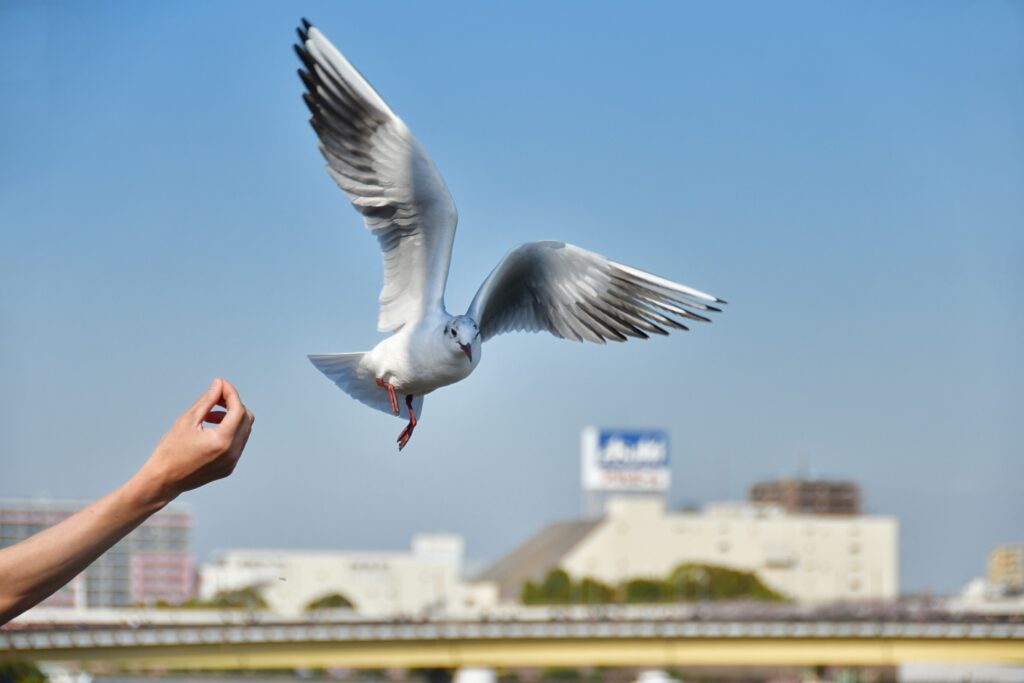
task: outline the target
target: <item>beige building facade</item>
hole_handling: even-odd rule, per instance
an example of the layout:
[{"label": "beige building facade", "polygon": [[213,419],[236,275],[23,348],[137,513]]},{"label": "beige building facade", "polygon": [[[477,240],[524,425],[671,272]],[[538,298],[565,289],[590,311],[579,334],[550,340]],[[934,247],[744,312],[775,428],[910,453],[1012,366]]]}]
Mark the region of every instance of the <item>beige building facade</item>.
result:
[{"label": "beige building facade", "polygon": [[272,611],[293,615],[302,613],[308,604],[327,595],[339,593],[347,598],[360,615],[374,617],[416,616],[431,613],[456,613],[489,607],[497,602],[497,589],[491,584],[469,584],[462,579],[463,539],[454,534],[422,534],[414,537],[411,552],[264,550],[234,550],[221,553],[216,560],[202,566],[200,596],[207,599],[222,591],[256,586]]},{"label": "beige building facade", "polygon": [[1002,588],[1007,591],[1014,592],[1024,590],[1024,543],[997,546],[989,554],[987,565],[987,580],[990,585]]},{"label": "beige building facade", "polygon": [[575,577],[591,577],[613,585],[633,578],[664,577],[682,563],[698,563],[723,566],[754,572],[770,587],[798,601],[889,599],[899,596],[898,525],[894,517],[875,516],[787,514],[780,506],[743,503],[711,505],[699,512],[669,512],[660,495],[610,499],[603,519],[553,524],[491,567],[480,578],[497,582],[503,598],[517,596],[524,580],[540,580],[548,569],[559,566]]}]

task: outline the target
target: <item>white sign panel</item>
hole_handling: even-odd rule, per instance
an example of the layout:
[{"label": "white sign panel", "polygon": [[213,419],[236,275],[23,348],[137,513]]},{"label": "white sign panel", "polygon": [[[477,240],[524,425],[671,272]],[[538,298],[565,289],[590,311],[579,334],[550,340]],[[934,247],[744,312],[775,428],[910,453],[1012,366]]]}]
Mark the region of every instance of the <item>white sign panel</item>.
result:
[{"label": "white sign panel", "polygon": [[581,448],[581,477],[583,489],[591,491],[666,491],[671,482],[668,433],[661,430],[635,430],[588,427],[582,431]]}]

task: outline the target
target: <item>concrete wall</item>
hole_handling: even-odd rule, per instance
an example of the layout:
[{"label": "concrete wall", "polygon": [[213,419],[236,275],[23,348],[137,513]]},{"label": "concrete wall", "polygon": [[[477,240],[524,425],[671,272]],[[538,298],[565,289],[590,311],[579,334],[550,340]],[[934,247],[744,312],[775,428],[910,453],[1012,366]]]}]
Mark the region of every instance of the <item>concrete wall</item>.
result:
[{"label": "concrete wall", "polygon": [[605,519],[592,533],[567,554],[561,566],[574,576],[590,576],[612,584],[636,577],[664,577],[680,563],[693,562],[726,566],[754,572],[770,587],[801,601],[827,601],[845,599],[890,598],[898,596],[898,526],[894,517],[871,516],[786,515],[778,506],[743,504],[718,504],[699,512],[667,512],[661,497],[610,499]]},{"label": "concrete wall", "polygon": [[220,591],[258,585],[272,610],[284,614],[298,614],[311,601],[332,593],[341,593],[349,599],[360,614],[371,616],[416,615],[431,611],[455,611],[468,606],[479,607],[496,601],[496,589],[466,584],[462,581],[462,538],[454,535],[431,534],[414,537],[413,552],[305,551],[277,550],[235,550],[222,553],[216,561],[203,566],[200,595],[207,599]]}]

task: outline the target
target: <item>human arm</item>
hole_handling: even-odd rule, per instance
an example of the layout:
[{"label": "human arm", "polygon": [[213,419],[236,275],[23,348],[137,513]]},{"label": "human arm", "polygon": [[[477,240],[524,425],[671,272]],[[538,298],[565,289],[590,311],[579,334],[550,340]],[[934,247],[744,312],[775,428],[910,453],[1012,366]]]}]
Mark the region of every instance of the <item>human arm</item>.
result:
[{"label": "human arm", "polygon": [[[134,476],[118,488],[61,522],[17,544],[0,550],[0,625],[59,589],[151,515],[161,509],[183,492],[227,476],[232,472],[247,442],[254,418],[241,401],[236,389],[227,380],[215,379],[209,388],[173,424],[154,449],[150,457]],[[204,426],[204,422],[220,425],[215,429]],[[220,404],[227,412],[213,410]]]}]

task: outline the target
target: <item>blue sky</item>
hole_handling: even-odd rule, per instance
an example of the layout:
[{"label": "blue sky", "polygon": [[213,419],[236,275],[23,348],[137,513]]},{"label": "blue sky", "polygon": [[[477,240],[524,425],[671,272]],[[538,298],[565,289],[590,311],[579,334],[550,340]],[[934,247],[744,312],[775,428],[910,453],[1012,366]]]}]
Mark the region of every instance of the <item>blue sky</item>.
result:
[{"label": "blue sky", "polygon": [[[674,504],[741,498],[754,480],[806,471],[860,481],[869,510],[900,517],[903,589],[949,591],[984,571],[985,554],[996,543],[1024,540],[1024,306],[1024,7],[1013,2],[543,3],[83,3],[12,1],[0,11],[0,496],[94,497],[130,475],[172,419],[218,373],[234,381],[259,418],[246,456],[233,478],[183,497],[196,513],[196,552],[239,546],[401,548],[417,530],[461,531],[476,561],[493,559],[545,523],[579,513],[578,438],[584,424],[666,427],[673,435]],[[583,346],[536,335],[501,337],[489,343],[471,379],[427,397],[423,422],[405,453],[393,448],[401,422],[349,400],[308,364],[306,353],[371,349],[381,273],[376,244],[324,170],[303,103],[291,42],[300,16],[307,16],[339,46],[414,130],[445,176],[461,214],[447,296],[450,311],[463,311],[481,281],[509,247],[531,239],[560,238],[721,296],[732,302],[714,324],[664,339],[604,347]]]}]

